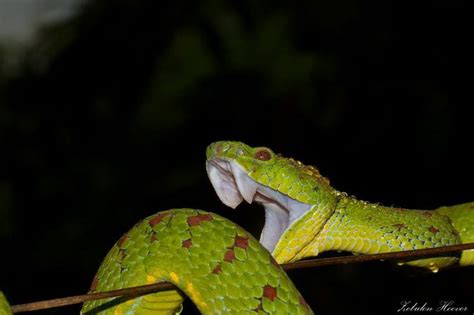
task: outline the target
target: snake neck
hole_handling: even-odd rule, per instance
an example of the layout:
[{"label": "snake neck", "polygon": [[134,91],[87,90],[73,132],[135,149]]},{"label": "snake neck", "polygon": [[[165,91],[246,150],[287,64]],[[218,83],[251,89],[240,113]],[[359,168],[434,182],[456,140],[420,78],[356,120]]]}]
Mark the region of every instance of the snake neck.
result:
[{"label": "snake neck", "polygon": [[[338,201],[341,199],[342,194],[334,190],[328,185],[325,193],[319,195],[315,204],[310,205],[309,210],[304,213],[289,225],[281,235],[272,252],[272,254],[278,263],[284,263],[298,260],[308,256],[315,256],[308,253],[306,254],[308,247],[310,247],[333,215],[337,208]],[[264,205],[267,217],[268,208]],[[265,224],[266,225],[271,223],[268,219]],[[265,227],[261,235],[264,236]],[[305,253],[304,257],[301,253]]]},{"label": "snake neck", "polygon": [[[357,254],[369,254],[452,245],[460,243],[460,238],[448,217],[435,211],[411,210],[401,208],[387,207],[372,203],[361,201],[351,197],[344,197],[339,200],[333,213],[323,226],[320,231],[292,260],[297,260],[311,256],[316,256],[321,252],[332,250],[347,251]],[[452,263],[454,258],[441,258],[437,261],[424,262],[419,260],[412,264],[436,270]]]}]

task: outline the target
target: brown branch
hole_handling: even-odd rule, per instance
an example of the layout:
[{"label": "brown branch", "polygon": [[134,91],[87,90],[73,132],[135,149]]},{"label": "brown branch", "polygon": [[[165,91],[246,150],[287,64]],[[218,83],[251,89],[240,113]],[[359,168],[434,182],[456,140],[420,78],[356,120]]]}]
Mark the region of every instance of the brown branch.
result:
[{"label": "brown branch", "polygon": [[415,258],[423,258],[436,256],[440,256],[444,254],[458,252],[463,250],[474,249],[474,243],[467,243],[465,244],[460,244],[434,248],[430,248],[384,253],[365,255],[348,256],[328,258],[306,260],[283,264],[282,267],[287,270],[334,265],[356,263],[378,260],[405,260]]},{"label": "brown branch", "polygon": [[[343,264],[358,263],[377,260],[402,260],[427,257],[439,256],[444,254],[458,252],[464,250],[474,249],[474,243],[469,243],[440,247],[396,252],[353,256],[349,256],[319,259],[314,259],[282,264],[283,269],[290,270],[304,268]],[[114,297],[126,295],[131,296],[138,296],[164,290],[177,289],[173,284],[165,282],[139,286],[116,290],[73,296],[17,305],[11,306],[13,313],[25,312],[52,308],[82,303],[88,301]]]},{"label": "brown branch", "polygon": [[13,313],[18,313],[39,310],[47,309],[64,306],[82,303],[87,301],[96,300],[126,295],[133,296],[139,296],[154,292],[174,289],[178,289],[171,283],[163,282],[152,284],[132,287],[121,289],[94,293],[79,295],[53,299],[23,304],[13,305],[11,308]]}]

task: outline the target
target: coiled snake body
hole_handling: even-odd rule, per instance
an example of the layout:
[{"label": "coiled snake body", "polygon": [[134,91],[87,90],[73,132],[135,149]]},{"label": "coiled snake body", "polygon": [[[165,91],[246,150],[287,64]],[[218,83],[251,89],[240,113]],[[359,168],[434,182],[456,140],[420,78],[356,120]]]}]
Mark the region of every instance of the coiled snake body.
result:
[{"label": "coiled snake body", "polygon": [[[201,312],[207,314],[312,314],[311,309],[278,264],[297,260],[330,250],[338,250],[367,254],[444,246],[474,241],[474,202],[429,211],[387,207],[358,200],[334,189],[316,168],[276,154],[266,147],[251,147],[239,142],[222,141],[211,144],[207,149],[206,166],[209,178],[222,202],[233,209],[243,201],[261,203],[265,209],[265,223],[259,242],[246,231],[217,214],[193,209],[175,209],[157,213],[139,222],[116,243],[107,255],[94,278],[90,291],[95,292],[165,281],[172,282],[181,290],[164,291],[135,298],[91,301],[84,304],[81,314],[173,314],[181,312],[182,292],[190,298]],[[409,261],[409,265],[427,268],[435,272],[439,269],[456,263],[465,266],[474,264],[474,249],[457,255]]]}]

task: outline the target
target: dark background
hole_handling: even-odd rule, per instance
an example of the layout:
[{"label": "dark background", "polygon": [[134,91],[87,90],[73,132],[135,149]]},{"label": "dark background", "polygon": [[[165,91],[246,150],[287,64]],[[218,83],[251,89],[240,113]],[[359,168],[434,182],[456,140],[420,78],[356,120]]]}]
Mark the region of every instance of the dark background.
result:
[{"label": "dark background", "polygon": [[[159,210],[177,207],[205,208],[228,217],[258,236],[263,222],[263,212],[257,205],[243,205],[233,212],[220,203],[209,182],[204,169],[205,147],[212,141],[228,139],[265,146],[318,167],[335,187],[366,200],[405,207],[428,209],[439,206],[473,201],[472,127],[472,33],[469,27],[473,18],[462,2],[440,1],[406,3],[351,1],[307,1],[292,3],[265,1],[134,1],[88,1],[73,19],[44,28],[35,45],[28,51],[14,75],[3,72],[0,52],[0,286],[12,304],[85,293],[99,264],[113,243],[138,220]],[[443,300],[453,300],[456,305],[474,309],[474,267],[457,268],[434,274],[393,266],[388,261],[290,272],[290,276],[317,314],[394,314],[403,300],[436,305]],[[78,313],[78,306],[37,313],[52,314]]]}]

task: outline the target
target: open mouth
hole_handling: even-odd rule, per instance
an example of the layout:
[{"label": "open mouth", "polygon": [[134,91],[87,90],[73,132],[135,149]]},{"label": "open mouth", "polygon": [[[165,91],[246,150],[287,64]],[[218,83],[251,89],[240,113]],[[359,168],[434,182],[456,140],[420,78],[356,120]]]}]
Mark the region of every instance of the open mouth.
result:
[{"label": "open mouth", "polygon": [[253,180],[237,162],[216,158],[206,161],[206,167],[209,178],[220,200],[226,205],[234,209],[244,200],[249,203],[256,202],[263,205],[265,209],[265,223],[260,237],[260,241],[271,253],[281,236],[284,232],[294,221],[311,208],[311,205],[296,200],[278,191],[260,184]]}]

